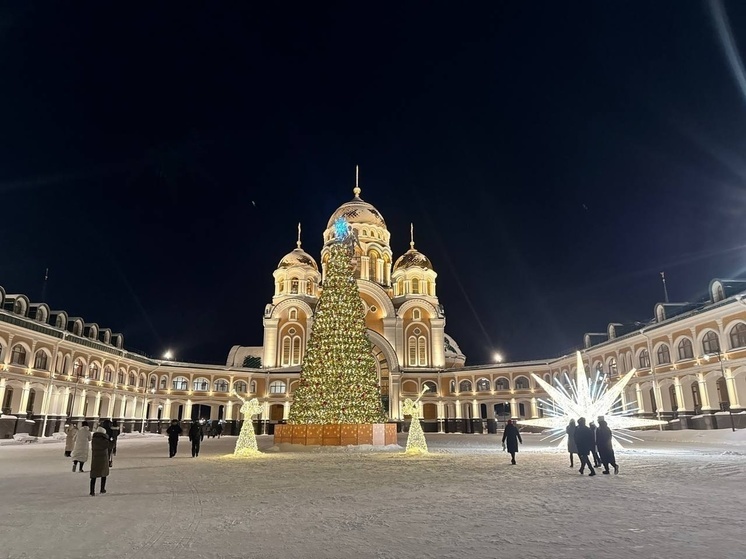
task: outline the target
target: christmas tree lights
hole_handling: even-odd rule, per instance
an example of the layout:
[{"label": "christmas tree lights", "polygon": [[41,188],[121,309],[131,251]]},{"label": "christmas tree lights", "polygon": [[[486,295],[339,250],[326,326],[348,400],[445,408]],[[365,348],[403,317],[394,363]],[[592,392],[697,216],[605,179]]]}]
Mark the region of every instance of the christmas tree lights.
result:
[{"label": "christmas tree lights", "polygon": [[239,395],[234,390],[234,395],[238,397],[243,403],[240,411],[243,415],[243,424],[235,446],[234,455],[239,456],[252,456],[259,453],[253,423],[251,416],[262,413],[262,406],[255,397],[248,401]]},{"label": "christmas tree lights", "polygon": [[419,397],[414,401],[408,398],[404,402],[402,408],[403,415],[410,415],[412,419],[409,430],[405,452],[408,454],[422,454],[428,452],[427,444],[420,421],[421,415],[421,404],[420,399],[428,389],[426,385]]},{"label": "christmas tree lights", "polygon": [[343,218],[334,222],[335,240],[331,246],[322,293],[318,303],[297,390],[295,391],[289,415],[289,424],[362,424],[381,423],[386,419],[382,407],[376,364],[366,332],[364,307],[353,272],[354,247],[359,246],[354,231]]}]

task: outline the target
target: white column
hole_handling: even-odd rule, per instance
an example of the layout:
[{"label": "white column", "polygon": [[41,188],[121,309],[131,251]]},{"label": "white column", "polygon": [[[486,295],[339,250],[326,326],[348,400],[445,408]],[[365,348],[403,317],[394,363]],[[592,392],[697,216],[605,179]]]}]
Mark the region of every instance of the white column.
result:
[{"label": "white column", "polygon": [[172,406],[171,400],[167,398],[164,403],[164,405],[162,415],[162,420],[167,420],[168,422],[171,418],[171,404]]},{"label": "white column", "polygon": [[511,398],[510,403],[511,414],[511,418],[518,418],[518,407],[515,398]]},{"label": "white column", "polygon": [[697,374],[700,392],[701,401],[702,405],[702,410],[712,410],[709,394],[706,381],[703,373],[699,373]]},{"label": "white column", "polygon": [[226,405],[225,408],[224,420],[232,420],[233,418],[233,401],[229,400]]},{"label": "white column", "polygon": [[638,413],[644,413],[645,411],[644,399],[642,393],[641,385],[638,383],[635,384],[635,389],[638,409]]},{"label": "white column", "polygon": [[284,401],[283,418],[286,421],[289,417],[290,406],[290,402],[286,401],[285,403]]},{"label": "white column", "polygon": [[17,410],[13,410],[14,414],[20,415],[25,417],[26,413],[26,409],[28,402],[30,387],[30,383],[27,381],[24,385],[19,402]]},{"label": "white column", "polygon": [[3,403],[5,398],[6,386],[6,380],[7,379],[4,378],[0,379],[0,405],[1,407]]},{"label": "white column", "polygon": [[737,392],[737,388],[735,382],[732,372],[730,368],[725,369],[725,382],[727,390],[728,397],[730,404],[731,409],[740,408],[740,404]]},{"label": "white column", "polygon": [[462,417],[461,403],[458,399],[455,401],[456,411],[456,419],[461,419]]},{"label": "white column", "polygon": [[101,396],[101,392],[100,391],[96,393],[93,413],[89,415],[96,417],[100,417],[99,411],[100,409]]},{"label": "white column", "polygon": [[533,419],[538,418],[537,402],[535,397],[533,397],[530,404],[531,406],[531,418]]},{"label": "white column", "polygon": [[674,383],[674,391],[676,398],[679,412],[686,411],[686,402],[684,398],[683,390],[681,385],[681,381],[679,377],[676,377],[673,379]]},{"label": "white column", "polygon": [[87,392],[84,388],[84,390],[78,390],[76,395],[76,399],[74,404],[74,408],[73,415],[77,417],[78,416],[83,416],[84,407],[87,394]]},{"label": "white column", "polygon": [[192,406],[192,401],[187,399],[187,403],[184,407],[184,412],[182,417],[182,421],[185,420],[191,420]]},{"label": "white column", "polygon": [[472,402],[472,418],[475,419],[480,419],[481,417],[479,405],[478,401],[475,398]]},{"label": "white column", "polygon": [[430,319],[431,329],[431,344],[432,366],[438,368],[443,368],[445,365],[445,358],[444,353],[445,349],[444,340],[444,333],[445,319]]}]

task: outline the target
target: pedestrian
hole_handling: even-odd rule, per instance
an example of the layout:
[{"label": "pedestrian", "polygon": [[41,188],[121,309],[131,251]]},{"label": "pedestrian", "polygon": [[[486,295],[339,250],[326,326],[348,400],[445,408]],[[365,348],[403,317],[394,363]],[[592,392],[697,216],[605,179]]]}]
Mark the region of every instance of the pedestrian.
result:
[{"label": "pedestrian", "polygon": [[78,429],[76,425],[72,424],[65,426],[65,430],[66,436],[64,453],[65,457],[71,457],[72,450],[74,449],[74,445],[75,437],[77,433]]},{"label": "pedestrian", "polygon": [[223,431],[223,427],[222,420],[220,420],[219,422],[218,420],[217,431],[217,437],[219,440],[221,436]]},{"label": "pedestrian", "polygon": [[108,455],[108,466],[111,468],[113,465],[113,456],[115,444],[114,432],[112,428],[112,423],[110,419],[106,419],[101,422],[101,426],[105,431],[109,442]]},{"label": "pedestrian", "polygon": [[575,440],[577,451],[581,464],[580,473],[583,474],[585,466],[587,465],[590,471],[589,476],[594,476],[596,475],[595,471],[588,458],[594,443],[592,430],[586,425],[586,419],[582,417],[578,419],[577,426],[575,430]]},{"label": "pedestrian", "polygon": [[[114,457],[117,455],[117,444],[118,438],[121,432],[121,429],[118,423],[118,420],[114,419],[111,425],[111,456]],[[110,463],[110,468],[112,465]]]},{"label": "pedestrian", "polygon": [[109,474],[109,461],[110,439],[105,427],[98,427],[92,437],[91,442],[91,462],[89,470],[90,474],[90,496],[95,496],[95,486],[97,478],[101,478],[100,487],[100,494],[106,494],[106,481]]},{"label": "pedestrian", "polygon": [[204,437],[204,432],[201,425],[195,421],[190,427],[188,435],[192,445],[192,457],[197,457],[199,454],[200,444]]},{"label": "pedestrian", "polygon": [[168,434],[169,446],[169,457],[174,457],[177,452],[177,448],[179,440],[179,437],[183,431],[179,424],[178,420],[173,419],[170,426],[167,428],[166,433]]},{"label": "pedestrian", "polygon": [[576,424],[574,419],[571,419],[566,429],[567,437],[567,448],[570,455],[570,468],[574,467],[573,455],[579,453],[575,442],[575,438]]},{"label": "pedestrian", "polygon": [[502,439],[503,449],[510,453],[511,457],[511,464],[516,465],[515,455],[518,451],[518,443],[522,443],[522,439],[517,427],[512,420],[508,420],[504,430]]},{"label": "pedestrian", "polygon": [[83,420],[81,428],[77,432],[75,436],[73,449],[71,455],[73,462],[72,472],[75,472],[79,463],[79,472],[83,472],[84,463],[88,460],[89,450],[89,443],[91,439],[91,434],[87,422]]},{"label": "pedestrian", "polygon": [[597,444],[596,440],[597,432],[597,427],[593,421],[590,421],[589,427],[593,433],[593,437],[594,443],[591,451],[593,458],[594,462],[593,466],[597,468],[601,466],[601,463],[597,449]]},{"label": "pedestrian", "polygon": [[619,468],[615,459],[615,454],[613,449],[612,432],[603,416],[598,417],[598,428],[596,433],[596,437],[600,459],[603,464],[604,469],[603,474],[609,474],[609,465],[613,466],[615,475],[619,473]]}]

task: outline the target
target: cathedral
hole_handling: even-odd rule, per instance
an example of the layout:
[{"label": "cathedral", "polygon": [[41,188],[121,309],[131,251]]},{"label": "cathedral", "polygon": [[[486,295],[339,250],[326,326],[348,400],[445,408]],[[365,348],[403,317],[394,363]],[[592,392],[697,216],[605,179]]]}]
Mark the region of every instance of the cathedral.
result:
[{"label": "cathedral", "polygon": [[[0,438],[52,435],[71,422],[95,423],[107,417],[119,423],[124,431],[161,431],[172,418],[187,426],[194,421],[224,422],[227,433],[237,434],[241,419],[235,392],[246,398],[257,398],[263,411],[254,419],[257,433],[273,434],[275,424],[286,422],[300,373],[328,263],[334,221],[343,216],[357,237],[354,272],[364,308],[367,331],[377,366],[382,400],[389,420],[404,428],[403,400],[421,395],[424,432],[495,433],[507,419],[540,419],[552,404],[537,379],[570,390],[577,363],[575,354],[514,363],[468,364],[456,341],[446,333],[445,311],[437,295],[437,274],[430,259],[416,248],[412,232],[409,250],[395,258],[390,246],[390,233],[381,212],[362,198],[359,186],[354,187],[352,200],[342,204],[329,218],[318,260],[303,250],[299,226],[296,247],[280,259],[273,274],[273,292],[263,311],[263,342],[261,346],[234,346],[223,366],[148,357],[126,348],[123,334],[69,313],[0,289]],[[693,302],[656,303],[647,322],[610,323],[604,331],[585,334],[579,352],[592,383],[613,383],[633,368],[634,376],[621,395],[621,404],[629,414],[666,421],[666,429],[746,428],[746,280],[712,279],[704,296]]]}]

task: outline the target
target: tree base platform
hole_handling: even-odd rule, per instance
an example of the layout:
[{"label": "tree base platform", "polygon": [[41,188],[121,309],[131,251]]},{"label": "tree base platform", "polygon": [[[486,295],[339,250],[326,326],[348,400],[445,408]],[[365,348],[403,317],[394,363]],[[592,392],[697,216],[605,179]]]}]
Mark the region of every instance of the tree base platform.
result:
[{"label": "tree base platform", "polygon": [[384,446],[397,444],[397,425],[393,422],[383,424],[279,424],[275,426],[274,435],[274,444],[286,443],[307,445],[334,446],[365,445]]}]

